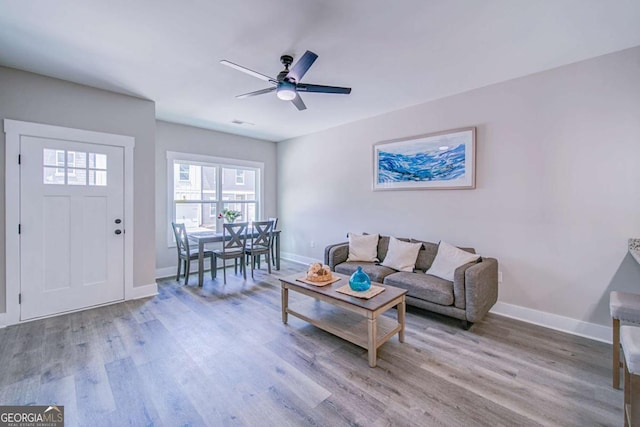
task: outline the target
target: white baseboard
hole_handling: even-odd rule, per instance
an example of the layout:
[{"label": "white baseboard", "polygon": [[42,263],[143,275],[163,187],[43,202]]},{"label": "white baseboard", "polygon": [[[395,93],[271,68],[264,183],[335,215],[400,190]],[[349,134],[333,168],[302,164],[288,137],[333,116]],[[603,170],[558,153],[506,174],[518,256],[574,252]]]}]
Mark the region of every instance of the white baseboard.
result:
[{"label": "white baseboard", "polygon": [[127,300],[130,300],[143,298],[158,295],[158,290],[156,282],[151,284],[145,285],[132,288],[129,295],[127,295]]},{"label": "white baseboard", "polygon": [[0,313],[0,329],[4,328],[7,326],[6,317],[6,313]]},{"label": "white baseboard", "polygon": [[166,268],[162,268],[156,269],[155,273],[155,277],[156,279],[160,279],[172,277],[175,277],[177,269],[177,267],[164,267]]},{"label": "white baseboard", "polygon": [[281,259],[287,260],[295,263],[308,266],[309,264],[318,262],[322,263],[323,261],[322,260],[306,257],[291,253],[282,252],[281,255]]},{"label": "white baseboard", "polygon": [[[172,277],[175,277],[177,270],[177,265],[169,267],[157,268],[155,272],[155,278],[160,279]],[[190,273],[197,272],[197,265],[196,261],[192,261],[193,263],[191,266]],[[206,272],[210,267],[210,263],[207,258],[205,261],[204,268]],[[180,272],[184,274],[184,271]]]},{"label": "white baseboard", "polygon": [[612,331],[611,327],[590,323],[567,317],[506,303],[497,302],[489,312],[556,330],[606,343],[612,343]]}]

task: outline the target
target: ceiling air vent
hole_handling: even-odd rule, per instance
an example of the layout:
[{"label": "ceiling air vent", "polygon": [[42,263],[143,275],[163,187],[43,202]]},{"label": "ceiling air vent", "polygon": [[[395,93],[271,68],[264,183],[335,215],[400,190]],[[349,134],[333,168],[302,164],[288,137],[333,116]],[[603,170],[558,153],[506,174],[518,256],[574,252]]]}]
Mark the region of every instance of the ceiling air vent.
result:
[{"label": "ceiling air vent", "polygon": [[246,125],[253,126],[256,124],[248,122],[236,119],[232,120],[231,123],[238,125]]}]

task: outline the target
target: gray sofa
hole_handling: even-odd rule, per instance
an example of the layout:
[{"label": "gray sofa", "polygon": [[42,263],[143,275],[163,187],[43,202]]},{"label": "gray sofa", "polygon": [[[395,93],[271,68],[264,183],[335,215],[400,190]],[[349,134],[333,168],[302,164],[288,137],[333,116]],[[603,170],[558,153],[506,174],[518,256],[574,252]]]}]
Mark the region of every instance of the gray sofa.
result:
[{"label": "gray sofa", "polygon": [[[453,282],[434,276],[425,274],[433,262],[438,250],[438,244],[411,239],[399,239],[406,241],[423,243],[419,252],[414,272],[402,272],[375,263],[365,262],[347,262],[349,247],[347,242],[330,245],[325,248],[325,263],[335,272],[347,275],[352,275],[360,265],[373,281],[402,288],[407,290],[406,304],[460,319],[463,327],[467,329],[474,323],[481,320],[496,302],[498,294],[498,264],[497,259],[482,257],[478,260],[461,266],[455,270]],[[389,236],[380,236],[377,251],[377,257],[382,263],[387,253],[389,241]],[[475,253],[474,248],[459,248],[471,253]]]}]

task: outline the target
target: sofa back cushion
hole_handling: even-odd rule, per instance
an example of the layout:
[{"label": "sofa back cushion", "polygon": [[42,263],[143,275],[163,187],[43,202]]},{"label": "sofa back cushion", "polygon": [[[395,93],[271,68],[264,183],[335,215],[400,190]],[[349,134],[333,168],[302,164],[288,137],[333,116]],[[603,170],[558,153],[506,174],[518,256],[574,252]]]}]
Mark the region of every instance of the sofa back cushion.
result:
[{"label": "sofa back cushion", "polygon": [[380,260],[377,257],[377,248],[379,237],[376,233],[372,235],[368,234],[361,235],[354,233],[349,233],[348,237],[349,241],[348,244],[349,248],[349,252],[347,261],[352,262],[360,261],[367,262],[376,262]]},{"label": "sofa back cushion", "polygon": [[438,252],[432,265],[426,273],[430,275],[436,276],[446,280],[453,281],[456,269],[462,265],[476,261],[481,257],[476,254],[472,254],[448,243],[441,241],[438,248]]},{"label": "sofa back cushion", "polygon": [[[381,235],[379,236],[378,245],[378,258],[382,263],[387,255],[390,238],[389,236],[385,236]],[[410,242],[411,240],[407,238],[396,238],[399,240],[406,242]]]},{"label": "sofa back cushion", "polygon": [[388,247],[390,239],[389,236],[385,236],[381,235],[379,236],[378,245],[378,252],[377,252],[380,262],[384,261],[384,257],[385,258],[388,251]]},{"label": "sofa back cushion", "polygon": [[420,242],[415,243],[402,241],[391,236],[387,253],[385,258],[381,265],[392,268],[396,270],[408,272],[413,272],[418,253],[422,245]]},{"label": "sofa back cushion", "polygon": [[422,247],[418,254],[415,267],[416,270],[421,270],[426,271],[431,266],[436,255],[437,254],[438,246],[437,244],[429,242],[423,242],[416,240],[412,239],[412,242],[422,242]]},{"label": "sofa back cushion", "polygon": [[[416,261],[415,269],[425,271],[429,269],[432,265],[438,251],[438,244],[414,239],[410,239],[411,242],[421,242],[423,245],[421,249],[418,254],[418,257]],[[476,253],[474,248],[465,248],[462,247],[458,248],[468,252],[474,254]]]}]

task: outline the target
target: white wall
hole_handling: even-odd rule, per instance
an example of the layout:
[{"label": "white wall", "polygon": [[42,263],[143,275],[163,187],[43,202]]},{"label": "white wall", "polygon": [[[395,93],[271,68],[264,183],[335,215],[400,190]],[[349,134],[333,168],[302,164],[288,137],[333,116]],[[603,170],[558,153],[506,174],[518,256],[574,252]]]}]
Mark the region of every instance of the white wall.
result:
[{"label": "white wall", "polygon": [[[0,119],[13,119],[125,135],[135,137],[134,171],[134,222],[135,226],[134,241],[134,286],[141,286],[155,283],[155,260],[153,253],[145,250],[146,246],[155,244],[154,199],[155,177],[154,173],[155,107],[154,102],[97,89],[10,68],[0,67]],[[5,176],[4,171],[5,151],[2,147],[0,151],[0,255],[0,312],[5,312],[5,238],[4,221],[5,213],[4,200]],[[4,147],[5,134],[2,130],[0,141]]]},{"label": "white wall", "polygon": [[[278,144],[278,210],[282,225],[283,251],[299,256],[321,259],[324,245],[344,240],[347,231],[367,231],[475,247],[481,254],[498,258],[503,276],[498,298],[502,302],[599,325],[609,325],[608,294],[613,288],[640,291],[640,266],[627,255],[627,238],[640,235],[640,48],[635,48],[408,108]],[[477,189],[372,192],[372,145],[377,142],[467,126],[477,126]]]},{"label": "white wall", "polygon": [[161,121],[157,121],[155,163],[156,161],[156,224],[156,263],[158,277],[173,275],[177,266],[177,255],[175,247],[168,247],[167,234],[170,229],[170,221],[168,217],[167,176],[167,161],[166,152],[170,151],[260,162],[264,162],[264,218],[276,216],[276,143],[188,126],[175,124]]}]

